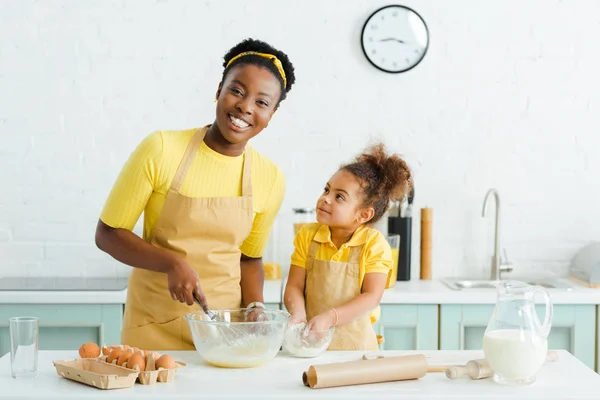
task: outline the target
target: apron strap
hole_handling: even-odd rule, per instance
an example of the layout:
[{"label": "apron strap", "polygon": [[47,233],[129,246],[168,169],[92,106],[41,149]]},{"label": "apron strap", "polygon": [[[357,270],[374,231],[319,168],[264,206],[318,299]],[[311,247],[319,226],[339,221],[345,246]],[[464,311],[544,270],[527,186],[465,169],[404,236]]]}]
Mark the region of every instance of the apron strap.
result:
[{"label": "apron strap", "polygon": [[312,240],[309,246],[308,252],[307,254],[307,258],[315,258],[319,245],[319,243],[313,240]]},{"label": "apron strap", "polygon": [[355,246],[350,248],[349,258],[348,259],[348,263],[359,264],[360,262],[360,256],[363,248],[363,244],[359,246]]},{"label": "apron strap", "polygon": [[252,168],[251,170],[252,158],[251,153],[248,149],[248,146],[246,145],[244,152],[243,170],[242,177],[242,196],[252,197],[252,183],[251,174]]},{"label": "apron strap", "polygon": [[[208,130],[208,126],[197,129],[186,149],[186,151],[171,183],[171,190],[172,190],[178,193],[184,181],[190,166],[194,159],[207,130]],[[242,196],[252,197],[252,187],[251,170],[252,158],[247,146],[245,147],[244,154],[242,181]]]},{"label": "apron strap", "polygon": [[171,186],[172,190],[178,193],[181,187],[186,176],[190,166],[196,155],[201,142],[203,139],[208,127],[198,128],[187,147],[186,151],[180,164],[173,179]]}]

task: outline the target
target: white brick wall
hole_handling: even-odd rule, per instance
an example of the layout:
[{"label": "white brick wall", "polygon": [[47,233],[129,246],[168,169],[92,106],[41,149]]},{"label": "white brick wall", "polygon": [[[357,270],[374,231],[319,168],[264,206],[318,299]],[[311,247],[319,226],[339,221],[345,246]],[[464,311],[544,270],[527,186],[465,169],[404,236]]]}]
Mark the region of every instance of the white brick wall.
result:
[{"label": "white brick wall", "polygon": [[[340,163],[348,160],[372,138],[380,138],[410,161],[416,175],[416,211],[425,204],[434,208],[434,277],[485,272],[492,249],[492,217],[480,217],[483,196],[489,187],[498,187],[503,203],[502,242],[517,270],[544,269],[565,273],[570,258],[581,245],[600,236],[599,196],[600,100],[600,59],[596,37],[600,37],[600,2],[547,0],[505,1],[454,0],[402,1],[420,11],[431,32],[431,46],[422,64],[406,74],[390,75],[377,71],[364,60],[358,40],[363,21],[385,1],[155,1],[1,0],[0,5],[0,165],[0,275],[123,275],[130,271],[96,249],[92,240],[99,211],[125,159],[143,137],[155,129],[186,128],[212,122],[214,115],[213,97],[221,72],[221,57],[228,48],[244,37],[262,38],[287,51],[297,68],[297,84],[266,131],[254,140],[254,145],[277,162],[287,175],[288,192],[266,257],[287,265],[292,248],[291,207],[313,205],[325,181]],[[413,278],[418,278],[419,219],[415,219]]]}]

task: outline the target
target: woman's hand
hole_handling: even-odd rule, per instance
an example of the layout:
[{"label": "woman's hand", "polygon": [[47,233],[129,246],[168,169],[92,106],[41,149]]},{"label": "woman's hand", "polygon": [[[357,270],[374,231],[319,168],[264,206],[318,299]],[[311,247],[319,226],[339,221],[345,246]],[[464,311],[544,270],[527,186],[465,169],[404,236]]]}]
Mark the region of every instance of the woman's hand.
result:
[{"label": "woman's hand", "polygon": [[172,299],[191,306],[195,302],[194,298],[196,298],[200,303],[203,309],[207,310],[207,303],[206,298],[200,286],[199,277],[195,270],[184,261],[180,261],[179,263],[175,264],[169,269],[168,276],[168,286]]},{"label": "woman's hand", "polygon": [[251,310],[246,311],[246,321],[251,322],[258,322],[265,321],[268,319],[264,312],[262,307],[258,306],[256,307],[249,309]]}]

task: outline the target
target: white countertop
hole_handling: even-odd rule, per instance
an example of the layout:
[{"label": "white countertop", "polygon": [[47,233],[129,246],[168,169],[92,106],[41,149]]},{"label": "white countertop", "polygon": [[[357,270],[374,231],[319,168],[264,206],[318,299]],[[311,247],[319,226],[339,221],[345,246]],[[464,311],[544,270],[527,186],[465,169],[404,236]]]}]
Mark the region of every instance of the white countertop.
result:
[{"label": "white countertop", "polygon": [[[475,289],[455,290],[451,289],[445,284],[438,280],[413,280],[411,281],[398,281],[394,287],[386,290],[382,299],[381,304],[496,304],[496,289]],[[553,304],[600,304],[600,289],[596,289],[588,288],[565,279],[560,280],[570,285],[572,290],[568,291],[565,289],[548,289]]]},{"label": "white countertop", "polygon": [[[492,289],[478,289],[456,290],[451,289],[439,280],[414,280],[410,281],[398,281],[394,287],[385,291],[382,300],[382,304],[496,304],[496,291]],[[124,304],[127,296],[127,290],[116,291],[0,291],[0,304]],[[548,289],[552,299],[553,304],[600,304],[600,289],[592,289],[567,280],[562,280],[571,286],[572,290],[568,291],[564,289]],[[266,280],[264,284],[264,297],[265,303],[278,303],[282,302],[285,280]]]},{"label": "white countertop", "polygon": [[[119,291],[10,291],[0,290],[0,304],[125,304],[127,296],[127,289]],[[279,303],[281,298],[282,284],[282,280],[265,280],[263,292],[265,303]]]},{"label": "white countertop", "polygon": [[[195,351],[179,352],[169,352],[175,359],[186,363],[187,367],[180,369],[172,383],[159,383],[149,386],[139,384],[127,389],[102,390],[60,377],[53,366],[52,360],[70,360],[78,357],[77,351],[40,351],[38,377],[14,379],[10,376],[10,358],[8,354],[0,359],[0,398],[23,399],[121,399],[125,400],[154,398],[177,399],[284,399],[381,399],[538,399],[598,399],[600,387],[600,376],[564,350],[559,350],[559,361],[546,363],[538,373],[533,385],[518,387],[501,386],[488,379],[474,381],[467,378],[451,380],[442,373],[430,373],[418,380],[318,389],[311,389],[302,385],[302,374],[310,365],[359,360],[363,352],[328,352],[316,359],[291,358],[282,353],[269,363],[261,367],[246,369],[221,369],[205,365]],[[483,357],[481,351],[425,351],[429,364],[463,364],[469,360]],[[419,353],[415,352],[387,351],[384,356],[394,356]]]}]

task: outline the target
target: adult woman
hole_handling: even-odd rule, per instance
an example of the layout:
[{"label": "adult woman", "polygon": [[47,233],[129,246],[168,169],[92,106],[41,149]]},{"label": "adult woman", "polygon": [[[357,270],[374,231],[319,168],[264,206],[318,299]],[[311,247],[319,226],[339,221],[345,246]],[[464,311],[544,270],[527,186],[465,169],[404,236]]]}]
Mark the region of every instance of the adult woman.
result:
[{"label": "adult woman", "polygon": [[[225,308],[262,306],[263,268],[261,256],[274,220],[283,199],[285,181],[279,167],[247,145],[248,140],[260,133],[266,126],[295,81],[294,69],[286,54],[261,41],[248,39],[234,46],[224,57],[224,71],[216,93],[216,118],[212,124],[199,129],[155,132],[145,138],[131,155],[114,186],[102,212],[96,231],[97,246],[118,260],[134,267],[130,276],[121,343],[145,349],[194,349],[184,315],[193,310],[194,298],[214,309]],[[131,231],[144,210],[144,239],[140,238]]]}]

